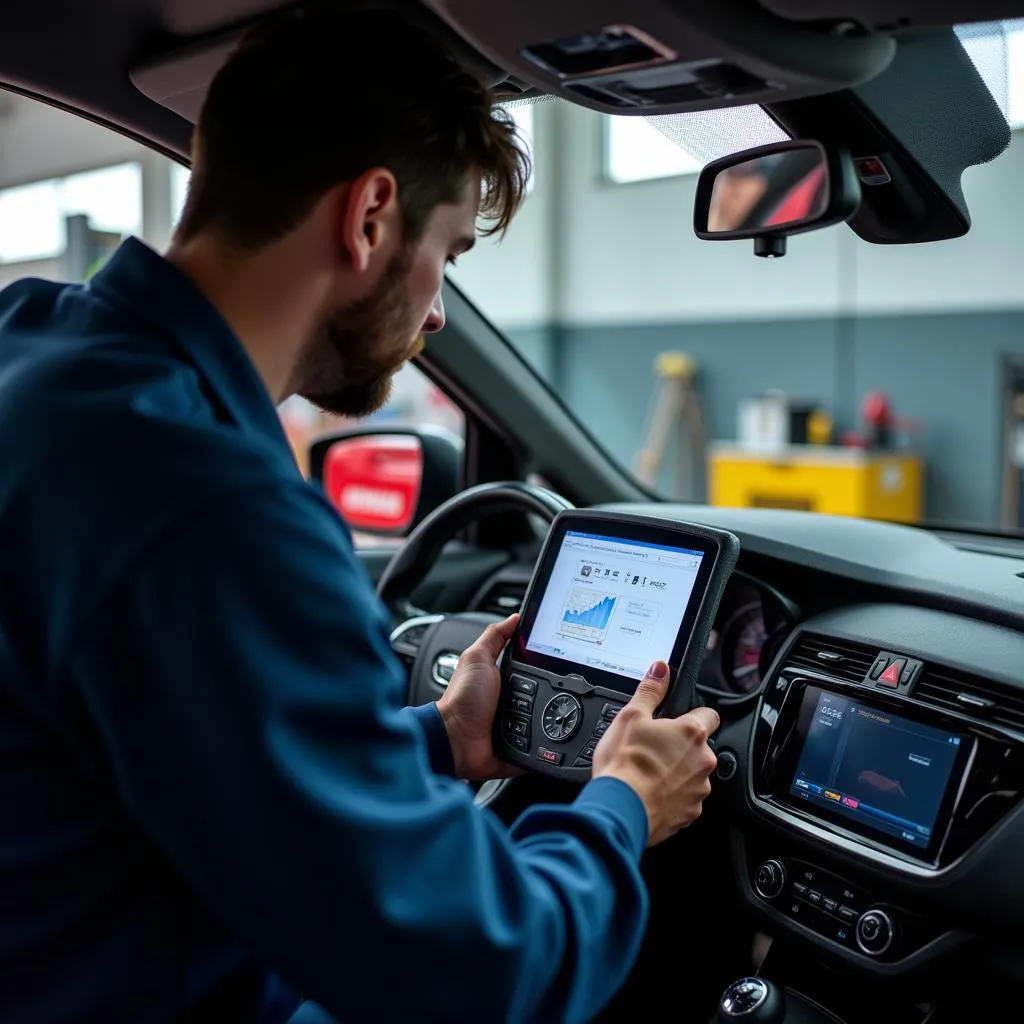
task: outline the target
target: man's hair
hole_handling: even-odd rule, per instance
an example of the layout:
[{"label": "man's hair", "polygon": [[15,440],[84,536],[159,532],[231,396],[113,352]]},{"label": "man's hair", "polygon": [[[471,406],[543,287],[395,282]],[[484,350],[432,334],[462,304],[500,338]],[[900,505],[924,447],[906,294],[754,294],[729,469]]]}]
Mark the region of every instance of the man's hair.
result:
[{"label": "man's hair", "polygon": [[277,240],[299,225],[329,189],[379,165],[396,177],[406,243],[418,241],[437,206],[458,200],[471,172],[482,174],[481,233],[504,233],[523,199],[531,160],[508,113],[496,107],[490,86],[461,64],[433,35],[396,12],[347,9],[334,3],[329,9],[302,8],[267,18],[246,35],[211,84],[193,137],[191,181],[176,238],[183,242],[209,230],[238,251],[251,251]]}]

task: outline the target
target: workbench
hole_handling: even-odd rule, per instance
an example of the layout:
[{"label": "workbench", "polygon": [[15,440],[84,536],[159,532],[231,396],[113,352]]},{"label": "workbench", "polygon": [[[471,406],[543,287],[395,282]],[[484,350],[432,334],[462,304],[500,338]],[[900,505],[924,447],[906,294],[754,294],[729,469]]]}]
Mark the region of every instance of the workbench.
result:
[{"label": "workbench", "polygon": [[823,514],[843,515],[909,523],[921,523],[924,513],[924,461],[914,452],[817,445],[794,445],[759,448],[738,447],[734,442],[713,442],[708,451],[708,498],[711,505],[748,508],[761,507],[805,510]]}]

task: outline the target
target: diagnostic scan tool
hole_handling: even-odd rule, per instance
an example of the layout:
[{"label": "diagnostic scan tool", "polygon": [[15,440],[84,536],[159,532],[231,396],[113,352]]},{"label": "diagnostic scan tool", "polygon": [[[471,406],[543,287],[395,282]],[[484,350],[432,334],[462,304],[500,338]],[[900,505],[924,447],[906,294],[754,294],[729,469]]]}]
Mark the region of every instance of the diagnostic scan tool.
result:
[{"label": "diagnostic scan tool", "polygon": [[673,521],[608,512],[571,510],[561,513],[552,524],[524,600],[520,620],[501,662],[502,689],[495,724],[495,749],[503,759],[541,773],[582,780],[589,777],[595,745],[655,660],[666,660],[670,667],[670,689],[657,715],[675,717],[688,711],[695,703],[694,685],[718,606],[739,553],[739,540],[728,532]]}]

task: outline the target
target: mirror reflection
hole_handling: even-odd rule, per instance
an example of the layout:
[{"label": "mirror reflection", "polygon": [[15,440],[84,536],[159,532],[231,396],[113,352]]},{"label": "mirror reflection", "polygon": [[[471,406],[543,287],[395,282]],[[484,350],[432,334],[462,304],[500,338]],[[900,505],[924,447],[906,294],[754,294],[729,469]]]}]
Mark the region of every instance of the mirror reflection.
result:
[{"label": "mirror reflection", "polygon": [[768,232],[811,222],[821,217],[828,208],[829,194],[828,168],[824,156],[817,146],[806,146],[743,161],[720,171],[714,182],[708,213],[708,232],[719,234],[739,232],[753,234]]},{"label": "mirror reflection", "polygon": [[382,434],[340,439],[332,444],[325,457],[323,471],[323,486],[328,498],[353,530],[381,534],[398,534],[408,529],[415,515],[422,483],[423,455],[419,439],[414,435]]}]

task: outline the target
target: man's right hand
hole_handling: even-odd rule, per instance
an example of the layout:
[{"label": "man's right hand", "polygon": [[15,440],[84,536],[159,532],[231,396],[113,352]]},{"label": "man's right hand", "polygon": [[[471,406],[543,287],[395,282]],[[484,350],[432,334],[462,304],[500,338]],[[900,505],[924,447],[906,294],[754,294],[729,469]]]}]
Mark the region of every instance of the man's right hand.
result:
[{"label": "man's right hand", "polygon": [[647,812],[649,825],[649,845],[656,845],[693,822],[701,813],[703,800],[711,793],[710,776],[716,765],[716,758],[706,741],[719,725],[719,715],[712,709],[701,706],[676,719],[654,719],[653,715],[665,696],[670,676],[668,664],[656,661],[639,685],[631,700],[619,713],[594,750],[593,777],[613,777],[625,782],[638,794]]}]

